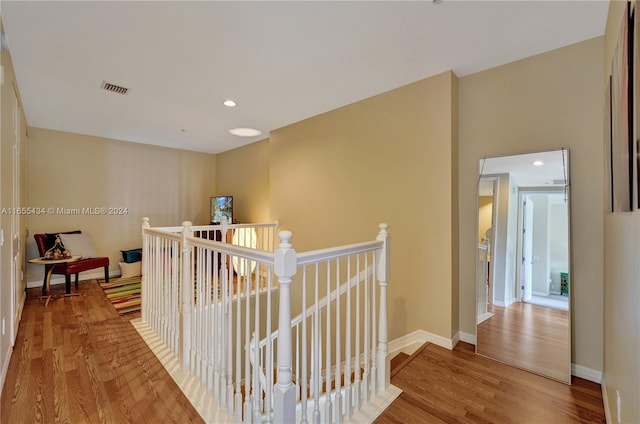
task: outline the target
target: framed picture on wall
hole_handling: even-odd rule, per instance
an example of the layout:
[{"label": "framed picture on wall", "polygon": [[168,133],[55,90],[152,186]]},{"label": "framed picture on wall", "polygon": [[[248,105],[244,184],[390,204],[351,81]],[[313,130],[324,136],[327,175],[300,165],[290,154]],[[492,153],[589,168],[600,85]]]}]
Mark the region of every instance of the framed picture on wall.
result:
[{"label": "framed picture on wall", "polygon": [[630,211],[633,197],[633,176],[635,143],[632,142],[633,138],[630,115],[632,110],[630,101],[632,97],[630,93],[630,70],[629,51],[630,47],[629,32],[629,23],[630,17],[628,3],[623,18],[619,40],[614,50],[611,66],[610,93],[610,138],[609,171],[611,198],[611,212]]},{"label": "framed picture on wall", "polygon": [[632,158],[634,158],[632,170],[632,182],[636,184],[633,192],[636,200],[631,200],[636,209],[640,209],[640,132],[639,128],[640,124],[640,32],[640,18],[636,16],[640,8],[640,0],[637,0],[631,3],[630,18],[630,22],[632,30],[632,36],[630,37],[631,47],[633,54],[633,58],[631,62],[631,66],[633,78],[632,81],[632,94],[633,98],[632,107],[632,119],[633,129],[631,134],[632,142]]}]

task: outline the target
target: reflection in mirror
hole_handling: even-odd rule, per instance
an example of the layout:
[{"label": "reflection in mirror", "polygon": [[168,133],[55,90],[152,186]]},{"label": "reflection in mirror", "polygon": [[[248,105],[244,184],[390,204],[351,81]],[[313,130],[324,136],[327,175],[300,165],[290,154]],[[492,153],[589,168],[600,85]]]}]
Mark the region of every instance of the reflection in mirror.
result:
[{"label": "reflection in mirror", "polygon": [[563,150],[484,159],[479,164],[476,300],[477,329],[476,350],[478,354],[570,384],[571,378],[570,296],[573,290],[570,277],[568,151]]}]

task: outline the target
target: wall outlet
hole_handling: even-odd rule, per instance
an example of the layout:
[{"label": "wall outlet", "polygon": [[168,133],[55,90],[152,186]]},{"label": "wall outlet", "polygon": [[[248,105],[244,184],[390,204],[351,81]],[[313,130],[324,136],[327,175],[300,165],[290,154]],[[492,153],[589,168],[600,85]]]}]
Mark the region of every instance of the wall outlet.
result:
[{"label": "wall outlet", "polygon": [[6,322],[6,318],[4,316],[2,319],[2,336],[4,336],[6,331],[5,329],[6,325],[5,326]]},{"label": "wall outlet", "polygon": [[622,422],[621,415],[621,400],[620,391],[618,390],[616,390],[616,398],[617,418],[617,423],[619,424]]}]

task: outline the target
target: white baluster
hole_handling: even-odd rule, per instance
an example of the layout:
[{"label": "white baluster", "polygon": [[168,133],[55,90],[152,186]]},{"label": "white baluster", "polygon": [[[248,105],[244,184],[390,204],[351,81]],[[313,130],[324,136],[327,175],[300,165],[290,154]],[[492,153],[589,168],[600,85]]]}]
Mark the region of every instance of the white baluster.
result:
[{"label": "white baluster", "polygon": [[326,307],[326,345],[325,349],[326,362],[325,366],[326,368],[325,372],[326,376],[325,391],[325,397],[326,401],[325,406],[325,422],[331,422],[332,413],[331,390],[331,313],[331,274],[330,259],[326,263],[326,274],[327,278],[326,285],[326,300],[327,298]]},{"label": "white baluster", "polygon": [[[345,342],[345,362],[346,360],[345,369],[345,414],[347,419],[351,419],[353,409],[351,375],[351,362],[352,364],[351,351],[352,340],[351,337],[351,288],[349,283],[347,288],[346,313],[346,323],[345,327],[346,331]],[[347,257],[347,281],[349,282],[351,278],[351,257]]]},{"label": "white baluster", "polygon": [[[342,410],[341,378],[341,360],[342,356],[341,347],[341,327],[340,302],[341,304],[340,295],[340,261],[339,257],[336,261],[336,331],[336,337],[335,361],[336,365],[335,380],[335,404],[334,406],[336,419],[335,420],[336,424],[342,424],[343,419]],[[347,277],[347,285],[349,285],[349,280]]]},{"label": "white baluster", "polygon": [[142,308],[141,317],[143,322],[148,324],[150,319],[149,312],[149,307],[150,305],[149,294],[152,288],[147,286],[150,275],[149,269],[151,249],[149,244],[150,238],[146,233],[146,230],[150,228],[149,219],[148,217],[143,217],[142,230],[143,251],[142,258],[141,294],[141,304]]},{"label": "white baluster", "polygon": [[390,269],[390,239],[387,232],[388,224],[379,224],[380,231],[376,239],[384,243],[382,248],[377,254],[377,260],[376,277],[380,286],[380,297],[379,306],[380,310],[379,319],[379,336],[378,361],[378,387],[385,390],[390,384],[390,359],[388,356],[388,344],[387,300],[387,287],[389,279]]},{"label": "white baluster", "polygon": [[[202,348],[203,306],[203,299],[202,262],[196,259],[201,257],[201,249],[197,248],[192,252],[197,263],[197,276],[195,282],[194,318],[193,339],[193,344],[192,348],[195,354],[194,369],[196,377],[202,381],[202,375],[201,373],[203,357],[202,352]],[[189,272],[189,278],[193,278],[191,272]],[[190,265],[190,271],[194,269]]]},{"label": "white baluster", "polygon": [[191,263],[191,252],[190,245],[187,241],[187,237],[192,236],[191,226],[191,222],[187,221],[182,223],[183,228],[181,240],[182,254],[182,274],[181,285],[182,291],[181,295],[182,303],[181,313],[182,317],[181,327],[182,345],[180,355],[182,362],[183,369],[189,369],[189,354],[191,347],[191,313],[193,306],[193,284],[189,270]]},{"label": "white baluster", "polygon": [[242,422],[242,404],[241,381],[242,367],[241,354],[242,350],[241,341],[241,324],[241,290],[240,281],[236,281],[234,286],[234,279],[232,266],[230,266],[232,262],[232,257],[226,255],[223,258],[223,262],[225,269],[225,273],[229,282],[230,291],[232,289],[236,297],[236,324],[235,322],[236,334],[235,348],[236,356],[235,360],[236,372],[236,382],[234,407],[236,415],[236,422]]},{"label": "white baluster", "polygon": [[172,327],[174,330],[174,334],[172,340],[172,352],[179,352],[180,319],[180,315],[179,311],[180,307],[179,276],[179,254],[180,250],[178,241],[173,240],[172,243],[171,251],[176,253],[172,255],[171,268],[172,266],[172,271],[170,275],[172,308]]},{"label": "white baluster", "polygon": [[356,410],[360,410],[361,406],[361,381],[360,358],[360,329],[361,325],[360,298],[360,283],[362,278],[361,274],[360,255],[356,257],[357,278],[356,285],[356,325],[355,348],[355,352],[354,379],[355,383],[354,398],[354,406]]},{"label": "white baluster", "polygon": [[302,302],[301,300],[302,308],[302,339],[301,344],[302,354],[302,376],[298,375],[297,379],[301,384],[300,392],[301,394],[301,424],[308,424],[307,411],[308,385],[307,386],[308,378],[307,347],[307,318],[306,289],[307,285],[306,278],[306,266],[303,267],[302,284]]},{"label": "white baluster", "polygon": [[[253,394],[251,390],[252,382],[252,377],[250,365],[250,354],[247,348],[245,351],[245,380],[245,385],[244,414],[245,422],[251,422]],[[245,278],[245,293],[244,291],[245,299],[245,342],[247,345],[250,341],[250,328],[251,324],[250,317],[251,309],[250,305],[251,291],[249,279]],[[238,286],[239,288],[243,276],[238,272],[237,276]],[[246,266],[246,259],[240,259],[244,261]],[[232,263],[228,267],[233,268]],[[240,293],[238,293],[238,297],[240,297]]]},{"label": "white baluster", "polygon": [[291,281],[296,272],[297,266],[296,252],[290,243],[292,235],[290,231],[282,231],[279,235],[281,241],[274,257],[274,271],[279,280],[279,312],[278,327],[279,331],[278,342],[278,364],[277,381],[274,387],[274,423],[288,424],[295,422],[295,388],[292,382],[292,345],[290,325],[291,321]]},{"label": "white baluster", "polygon": [[273,412],[272,405],[273,373],[273,350],[271,340],[272,329],[271,322],[271,316],[272,312],[271,305],[272,299],[271,295],[272,283],[272,276],[270,265],[267,269],[268,274],[266,275],[267,281],[267,294],[266,329],[267,341],[265,347],[266,364],[267,382],[265,389],[266,393],[265,398],[265,414],[267,418],[267,422],[272,422],[272,416]]},{"label": "white baluster", "polygon": [[314,326],[313,335],[313,346],[312,365],[313,369],[312,376],[313,382],[314,408],[312,418],[313,424],[319,424],[320,422],[319,395],[320,397],[321,383],[322,379],[320,369],[320,365],[322,361],[321,354],[322,349],[321,346],[320,320],[319,301],[319,273],[318,264],[315,262],[314,297],[314,307],[313,322]]},{"label": "white baluster", "polygon": [[[254,334],[256,335],[254,348],[255,360],[253,373],[254,379],[253,389],[252,391],[254,406],[253,405],[254,422],[259,423],[261,420],[261,407],[262,393],[259,380],[260,374],[262,370],[260,356],[259,338],[260,332],[260,304],[259,281],[256,279],[254,301],[255,309],[254,313],[255,317]],[[249,290],[246,297],[250,298],[250,287],[252,283],[252,261],[248,261],[245,265],[246,278],[248,282]]]},{"label": "white baluster", "polygon": [[[377,377],[377,324],[378,326],[377,317],[377,288],[375,282],[375,275],[372,271],[372,279],[373,279],[371,287],[372,295],[372,305],[371,309],[372,313],[371,324],[372,328],[371,347],[372,363],[370,381],[371,379],[371,390],[374,395],[378,392]],[[375,253],[373,256],[373,268],[374,270],[377,264]]]},{"label": "white baluster", "polygon": [[369,310],[370,305],[369,292],[369,284],[368,261],[369,256],[368,253],[364,253],[364,258],[365,262],[364,267],[364,277],[365,281],[364,294],[364,317],[363,315],[364,323],[364,363],[363,384],[362,388],[363,392],[363,399],[367,404],[369,401],[369,362],[370,334],[369,329],[370,324],[369,319],[370,319]]}]

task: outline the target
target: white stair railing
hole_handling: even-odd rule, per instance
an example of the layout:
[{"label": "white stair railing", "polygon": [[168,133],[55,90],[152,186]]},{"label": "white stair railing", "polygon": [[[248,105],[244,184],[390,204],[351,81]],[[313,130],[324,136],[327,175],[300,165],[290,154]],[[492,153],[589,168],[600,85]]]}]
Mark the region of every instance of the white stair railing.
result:
[{"label": "white stair railing", "polygon": [[[292,367],[295,371],[291,378],[295,381],[296,397],[299,401],[300,422],[342,422],[343,415],[349,418],[380,389],[385,390],[389,384],[389,364],[388,360],[386,298],[388,243],[387,227],[383,225],[377,241],[348,246],[336,249],[299,254],[297,263],[300,276],[302,311],[292,319],[289,327],[294,336]],[[279,339],[280,331],[276,330],[257,344],[260,354],[252,354],[253,358],[264,358],[262,351]],[[265,393],[269,393],[269,385],[266,381],[271,369],[268,362],[259,362],[261,387]],[[375,284],[376,277],[380,285]]]},{"label": "white stair railing", "polygon": [[[387,352],[386,287],[388,279],[388,239],[386,225],[382,224],[376,241],[297,254],[290,242],[292,235],[289,231],[279,232],[280,244],[275,248],[275,224],[203,226],[194,228],[186,221],[181,227],[151,228],[146,217],[143,221],[143,251],[142,319],[180,361],[183,368],[197,379],[231,422],[306,422],[309,411],[312,422],[342,422],[343,416],[350,417],[379,390],[389,386],[389,360]],[[243,240],[260,240],[249,248],[235,245],[228,232],[238,233],[240,229],[252,231],[243,235]],[[278,304],[273,304],[272,293],[278,287]],[[278,311],[276,332],[271,316]],[[292,305],[300,313],[292,322]],[[314,399],[309,403],[309,392]],[[296,297],[292,303],[292,291]]]}]

